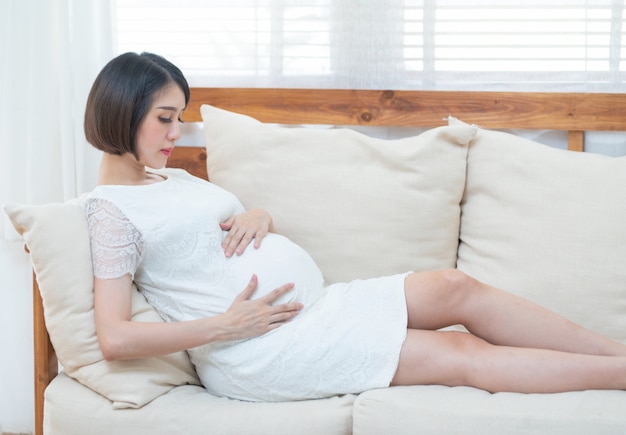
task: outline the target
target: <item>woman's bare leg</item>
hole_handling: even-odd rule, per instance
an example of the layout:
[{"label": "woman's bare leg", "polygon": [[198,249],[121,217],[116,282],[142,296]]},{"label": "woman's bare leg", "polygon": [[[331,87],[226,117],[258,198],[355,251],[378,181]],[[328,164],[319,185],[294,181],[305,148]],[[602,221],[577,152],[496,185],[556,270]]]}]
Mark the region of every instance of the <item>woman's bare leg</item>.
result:
[{"label": "woman's bare leg", "polygon": [[626,389],[626,357],[597,356],[540,349],[516,348],[493,345],[471,334],[460,332],[426,331],[409,329],[407,339],[402,348],[398,369],[392,381],[392,385],[420,385],[435,384],[451,386],[471,386],[494,392],[548,393],[592,389]]},{"label": "woman's bare leg", "polygon": [[519,347],[549,349],[567,352],[596,355],[626,356],[626,345],[613,341],[579,326],[565,318],[525,300],[482,283],[457,270],[445,270],[412,274],[406,278],[405,286],[408,314],[408,327],[412,329],[434,330],[456,324],[462,324],[473,334],[492,344]]}]

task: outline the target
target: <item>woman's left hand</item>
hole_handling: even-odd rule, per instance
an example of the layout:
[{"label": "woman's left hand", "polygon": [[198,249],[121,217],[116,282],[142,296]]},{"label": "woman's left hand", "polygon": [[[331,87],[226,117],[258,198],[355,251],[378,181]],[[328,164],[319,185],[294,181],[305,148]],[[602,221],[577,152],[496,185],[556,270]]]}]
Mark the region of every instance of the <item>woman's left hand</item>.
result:
[{"label": "woman's left hand", "polygon": [[254,238],[254,247],[259,248],[261,244],[262,240],[273,227],[271,216],[265,211],[261,209],[252,209],[240,214],[232,217],[220,224],[221,230],[229,231],[222,244],[226,257],[230,257],[234,254],[241,255]]}]

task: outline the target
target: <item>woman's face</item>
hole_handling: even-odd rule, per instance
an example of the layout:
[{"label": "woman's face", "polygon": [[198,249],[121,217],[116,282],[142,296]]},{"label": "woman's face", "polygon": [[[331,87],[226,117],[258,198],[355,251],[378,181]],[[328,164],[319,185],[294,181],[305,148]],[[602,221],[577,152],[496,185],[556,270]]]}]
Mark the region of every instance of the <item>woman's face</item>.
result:
[{"label": "woman's face", "polygon": [[136,148],[139,160],[144,165],[156,169],[164,167],[174,147],[174,143],[180,136],[180,118],[185,108],[185,98],[181,88],[173,84],[168,86],[155,96],[153,103],[140,125],[137,132],[136,143]]}]

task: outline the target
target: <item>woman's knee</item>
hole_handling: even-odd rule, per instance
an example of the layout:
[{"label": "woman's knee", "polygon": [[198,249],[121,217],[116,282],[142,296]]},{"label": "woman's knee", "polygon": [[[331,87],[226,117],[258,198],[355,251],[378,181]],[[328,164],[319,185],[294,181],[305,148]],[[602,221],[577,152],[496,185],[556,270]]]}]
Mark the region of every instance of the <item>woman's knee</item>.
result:
[{"label": "woman's knee", "polygon": [[453,306],[457,306],[467,301],[471,296],[474,286],[472,285],[474,281],[465,273],[456,269],[446,269],[438,272],[439,290],[441,293],[440,297],[446,300],[449,305]]},{"label": "woman's knee", "polygon": [[417,273],[407,279],[407,306],[409,317],[408,327],[414,329],[438,329],[462,322],[467,303],[471,299],[471,279],[463,272],[453,269]]},{"label": "woman's knee", "polygon": [[481,359],[481,355],[491,346],[483,340],[465,332],[449,331],[421,331],[409,330],[408,335],[400,356],[400,364],[391,385],[430,384],[438,384],[451,386],[468,385],[472,383],[476,375],[476,361]]},{"label": "woman's knee", "polygon": [[473,281],[467,274],[457,269],[450,269],[452,268],[425,272],[420,272],[410,275],[407,281],[411,286],[422,288],[429,288],[440,291],[445,290],[455,290],[467,288],[469,283]]},{"label": "woman's knee", "polygon": [[444,269],[440,271],[438,271],[440,278],[444,283],[444,285],[447,289],[454,290],[466,290],[469,286],[472,280],[468,275],[461,271],[457,269]]}]

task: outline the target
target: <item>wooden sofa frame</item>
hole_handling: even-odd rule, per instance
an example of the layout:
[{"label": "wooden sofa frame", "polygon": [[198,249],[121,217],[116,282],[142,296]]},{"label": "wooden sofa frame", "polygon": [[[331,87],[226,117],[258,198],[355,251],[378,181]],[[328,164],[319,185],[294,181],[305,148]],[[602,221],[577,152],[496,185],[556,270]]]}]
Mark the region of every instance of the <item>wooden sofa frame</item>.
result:
[{"label": "wooden sofa frame", "polygon": [[[424,91],[404,90],[400,91],[238,88],[192,88],[190,102],[183,119],[188,122],[201,122],[200,104],[209,104],[228,110],[253,116],[263,122],[285,124],[315,124],[377,126],[436,127],[447,123],[447,116],[452,115],[466,122],[492,129],[562,130],[568,132],[568,150],[584,152],[584,135],[586,131],[626,131],[626,94],[576,93],[551,93]],[[34,375],[35,434],[43,435],[44,390],[58,373],[58,362],[45,325],[43,307],[36,278],[33,274]],[[198,176],[207,178],[206,153],[202,147],[177,147],[167,166],[181,167]]]}]

